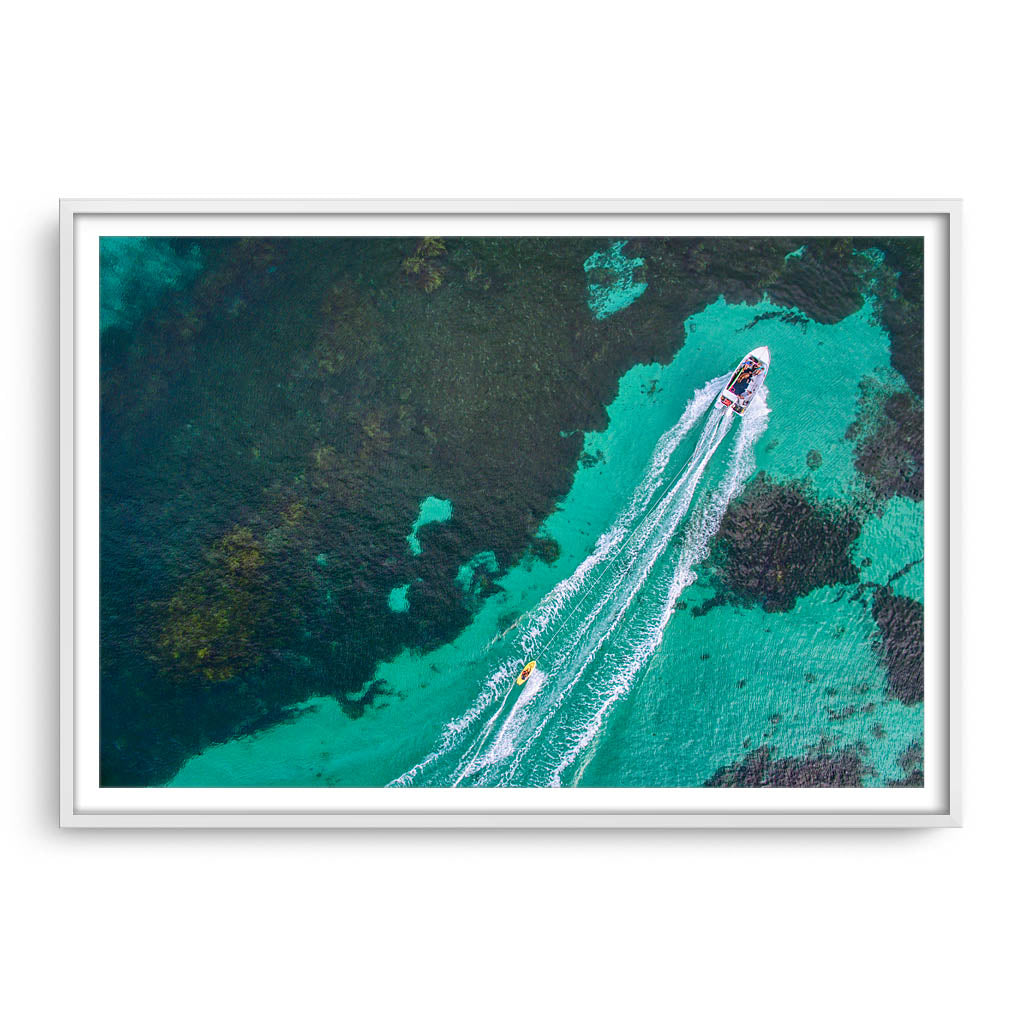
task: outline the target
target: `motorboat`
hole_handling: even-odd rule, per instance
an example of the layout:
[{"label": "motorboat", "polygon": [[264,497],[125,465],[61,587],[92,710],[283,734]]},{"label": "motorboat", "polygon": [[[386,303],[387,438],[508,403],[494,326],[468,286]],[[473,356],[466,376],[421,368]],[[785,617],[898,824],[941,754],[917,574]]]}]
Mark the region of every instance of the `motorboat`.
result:
[{"label": "motorboat", "polygon": [[749,353],[739,364],[719,397],[721,404],[740,415],[744,413],[762,385],[770,365],[770,354],[768,348],[762,346]]}]

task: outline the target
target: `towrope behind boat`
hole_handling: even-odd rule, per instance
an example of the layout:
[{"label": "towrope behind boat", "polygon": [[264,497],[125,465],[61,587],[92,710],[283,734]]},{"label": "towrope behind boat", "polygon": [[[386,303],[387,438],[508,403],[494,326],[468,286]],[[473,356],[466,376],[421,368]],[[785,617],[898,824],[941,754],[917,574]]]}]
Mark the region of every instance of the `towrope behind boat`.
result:
[{"label": "towrope behind boat", "polygon": [[[742,416],[758,392],[766,376],[770,363],[770,353],[768,347],[762,346],[749,353],[740,363],[730,378],[728,383],[719,396],[719,403]],[[544,650],[537,653],[537,660],[532,660],[525,664],[516,680],[516,684],[523,686],[530,676]],[[550,646],[551,640],[544,647]]]}]

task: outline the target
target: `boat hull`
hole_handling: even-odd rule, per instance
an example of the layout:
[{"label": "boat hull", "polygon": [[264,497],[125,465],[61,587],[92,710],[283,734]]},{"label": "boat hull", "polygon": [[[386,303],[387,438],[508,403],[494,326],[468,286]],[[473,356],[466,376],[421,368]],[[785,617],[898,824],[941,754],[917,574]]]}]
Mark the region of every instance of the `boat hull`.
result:
[{"label": "boat hull", "polygon": [[765,346],[752,351],[739,363],[719,397],[720,404],[742,416],[762,386],[770,364],[770,352]]}]

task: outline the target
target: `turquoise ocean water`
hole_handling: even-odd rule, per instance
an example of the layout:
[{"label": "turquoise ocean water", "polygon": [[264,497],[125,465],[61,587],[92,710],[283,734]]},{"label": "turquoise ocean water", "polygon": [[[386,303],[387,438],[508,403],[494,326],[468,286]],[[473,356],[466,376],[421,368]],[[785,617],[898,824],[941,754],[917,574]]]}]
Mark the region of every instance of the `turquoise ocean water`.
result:
[{"label": "turquoise ocean water", "polygon": [[[433,651],[408,650],[376,669],[387,695],[358,718],[347,716],[333,698],[315,698],[299,705],[297,717],[260,732],[209,747],[183,764],[172,786],[576,785],[589,786],[695,786],[760,746],[770,745],[778,757],[801,757],[820,743],[832,749],[855,746],[872,770],[865,784],[878,785],[901,778],[900,754],[923,738],[923,707],[888,698],[869,604],[854,599],[858,584],[820,587],[782,613],[724,602],[697,616],[692,611],[715,594],[704,563],[727,504],[761,471],[780,481],[805,480],[822,499],[856,503],[865,497],[847,428],[859,415],[862,379],[873,376],[884,389],[898,386],[889,364],[889,339],[873,317],[871,303],[835,325],[778,316],[779,306],[730,304],[720,299],[686,322],[686,343],[668,365],[637,365],[621,378],[606,430],[588,434],[571,489],[539,532],[559,545],[553,564],[532,556],[501,575],[457,639]],[[923,556],[923,505],[896,496],[866,518],[852,554],[862,583],[882,583]],[[766,393],[741,420],[713,404],[724,377],[747,352],[765,344],[773,352]],[[407,526],[414,553],[420,526],[452,516],[449,496],[423,494],[419,518]],[[923,568],[917,563],[890,583],[894,594],[923,600]],[[461,571],[460,586],[471,587],[476,569],[497,570],[493,553],[483,550]],[[408,615],[405,583],[387,598],[388,615]],[[522,664],[535,657],[539,665],[525,687],[512,685]],[[643,289],[634,284],[632,300],[643,302]]]}]

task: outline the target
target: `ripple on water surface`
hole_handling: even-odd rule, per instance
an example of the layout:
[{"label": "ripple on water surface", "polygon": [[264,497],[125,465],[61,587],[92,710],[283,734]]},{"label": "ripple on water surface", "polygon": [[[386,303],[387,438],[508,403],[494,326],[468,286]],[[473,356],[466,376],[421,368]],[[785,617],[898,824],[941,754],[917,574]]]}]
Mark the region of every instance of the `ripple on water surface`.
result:
[{"label": "ripple on water surface", "polygon": [[[859,509],[867,494],[847,427],[857,418],[862,378],[888,379],[888,339],[867,307],[833,325],[823,325],[795,315],[786,320],[769,301],[753,306],[717,301],[687,322],[687,342],[670,364],[636,366],[623,376],[604,431],[588,434],[572,488],[541,529],[554,545],[552,561],[531,557],[503,572],[457,640],[427,654],[409,649],[376,671],[395,697],[356,720],[340,714],[333,700],[311,700],[298,718],[259,734],[210,748],[184,765],[175,785],[313,785],[380,786],[422,762],[461,721],[485,722],[504,694],[488,689],[497,664],[518,665],[517,621],[588,558],[648,470],[653,452],[701,385],[729,371],[745,353],[762,344],[771,347],[770,420],[752,447],[750,473],[762,470],[775,480],[805,482],[821,498]],[[864,770],[864,785],[881,785],[903,777],[908,753],[923,736],[923,708],[889,698],[868,589],[857,598],[858,586],[880,587],[919,555],[923,540],[922,505],[906,498],[894,498],[863,517],[851,554],[859,583],[818,587],[785,612],[725,602],[699,617],[691,611],[716,593],[711,577],[698,565],[686,579],[660,641],[632,683],[628,698],[614,705],[563,782],[587,786],[697,786],[759,748],[770,748],[775,758],[802,758],[812,750],[853,751]],[[426,525],[451,519],[451,502],[429,495],[407,539],[414,554],[425,557],[419,535]],[[696,516],[728,464],[726,444],[711,461],[688,516]],[[923,601],[923,574],[913,566],[890,583],[895,594]],[[542,777],[541,748],[522,761],[523,777]],[[464,584],[494,570],[484,555],[466,568]],[[396,613],[408,587],[391,592]],[[453,742],[451,758],[468,748]],[[545,687],[559,685],[549,674]]]}]

